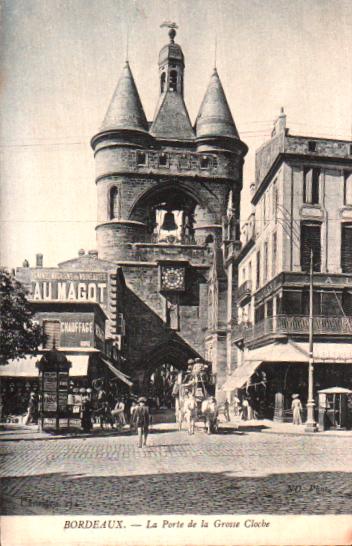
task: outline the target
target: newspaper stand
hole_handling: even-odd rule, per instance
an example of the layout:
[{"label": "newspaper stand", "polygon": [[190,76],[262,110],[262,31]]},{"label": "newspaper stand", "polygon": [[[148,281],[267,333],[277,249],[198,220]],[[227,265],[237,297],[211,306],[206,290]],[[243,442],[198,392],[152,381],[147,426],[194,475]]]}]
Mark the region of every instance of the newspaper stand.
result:
[{"label": "newspaper stand", "polygon": [[63,353],[54,348],[44,354],[37,364],[39,370],[40,414],[39,422],[41,430],[48,430],[57,432],[63,429],[67,429],[69,425],[68,394],[69,372],[71,364]]},{"label": "newspaper stand", "polygon": [[340,387],[332,387],[334,388],[329,388],[318,391],[319,397],[319,426],[320,430],[332,429],[337,430],[344,430],[350,426],[350,417],[349,398],[351,398],[352,390]]}]

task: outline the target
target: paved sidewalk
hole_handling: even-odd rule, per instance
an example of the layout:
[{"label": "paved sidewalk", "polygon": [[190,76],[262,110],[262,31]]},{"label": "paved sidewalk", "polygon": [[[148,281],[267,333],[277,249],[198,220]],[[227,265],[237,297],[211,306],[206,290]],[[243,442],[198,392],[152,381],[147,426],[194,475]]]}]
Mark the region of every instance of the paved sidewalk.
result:
[{"label": "paved sidewalk", "polygon": [[[247,420],[249,421],[223,422],[220,423],[220,428],[230,432],[239,434],[244,433],[257,432],[269,434],[294,435],[324,437],[352,438],[352,430],[333,430],[321,431],[314,433],[309,433],[305,432],[305,425],[295,425],[288,423],[275,422],[270,420]],[[92,433],[86,433],[78,429],[73,430],[63,433],[55,433],[41,432],[36,424],[27,426],[14,424],[0,425],[0,441],[37,440],[49,440],[69,438],[81,438],[117,436],[121,437],[131,434],[128,425],[122,432],[112,429],[102,430],[99,425],[95,425]],[[177,430],[176,423],[159,423],[152,426],[155,431],[162,430]]]}]

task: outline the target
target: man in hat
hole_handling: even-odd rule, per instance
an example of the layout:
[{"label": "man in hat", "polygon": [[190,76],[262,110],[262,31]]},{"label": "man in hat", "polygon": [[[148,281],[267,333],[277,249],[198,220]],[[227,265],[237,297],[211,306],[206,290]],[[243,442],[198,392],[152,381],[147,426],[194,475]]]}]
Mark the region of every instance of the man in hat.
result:
[{"label": "man in hat", "polygon": [[134,412],[134,422],[138,432],[138,447],[141,448],[146,445],[150,422],[149,409],[146,405],[146,401],[147,401],[145,397],[140,397],[138,400],[138,405]]}]

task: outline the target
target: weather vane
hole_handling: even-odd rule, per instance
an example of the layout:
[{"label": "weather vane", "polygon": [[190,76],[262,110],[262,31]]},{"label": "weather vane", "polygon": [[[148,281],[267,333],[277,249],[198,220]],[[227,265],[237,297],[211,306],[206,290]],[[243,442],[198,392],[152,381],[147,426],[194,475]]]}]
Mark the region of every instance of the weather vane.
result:
[{"label": "weather vane", "polygon": [[166,27],[170,29],[169,30],[168,34],[172,43],[174,42],[174,39],[176,35],[176,29],[178,29],[178,25],[174,22],[169,21],[165,21],[159,26],[162,28]]}]

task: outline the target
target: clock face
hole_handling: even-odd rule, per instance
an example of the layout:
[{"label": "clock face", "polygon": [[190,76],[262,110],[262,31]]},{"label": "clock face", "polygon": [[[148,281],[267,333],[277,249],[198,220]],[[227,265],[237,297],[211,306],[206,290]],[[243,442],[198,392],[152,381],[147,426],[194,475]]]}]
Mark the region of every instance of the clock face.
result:
[{"label": "clock face", "polygon": [[185,272],[183,268],[169,266],[171,267],[164,267],[161,271],[161,281],[162,289],[173,290],[184,290],[185,278]]}]

